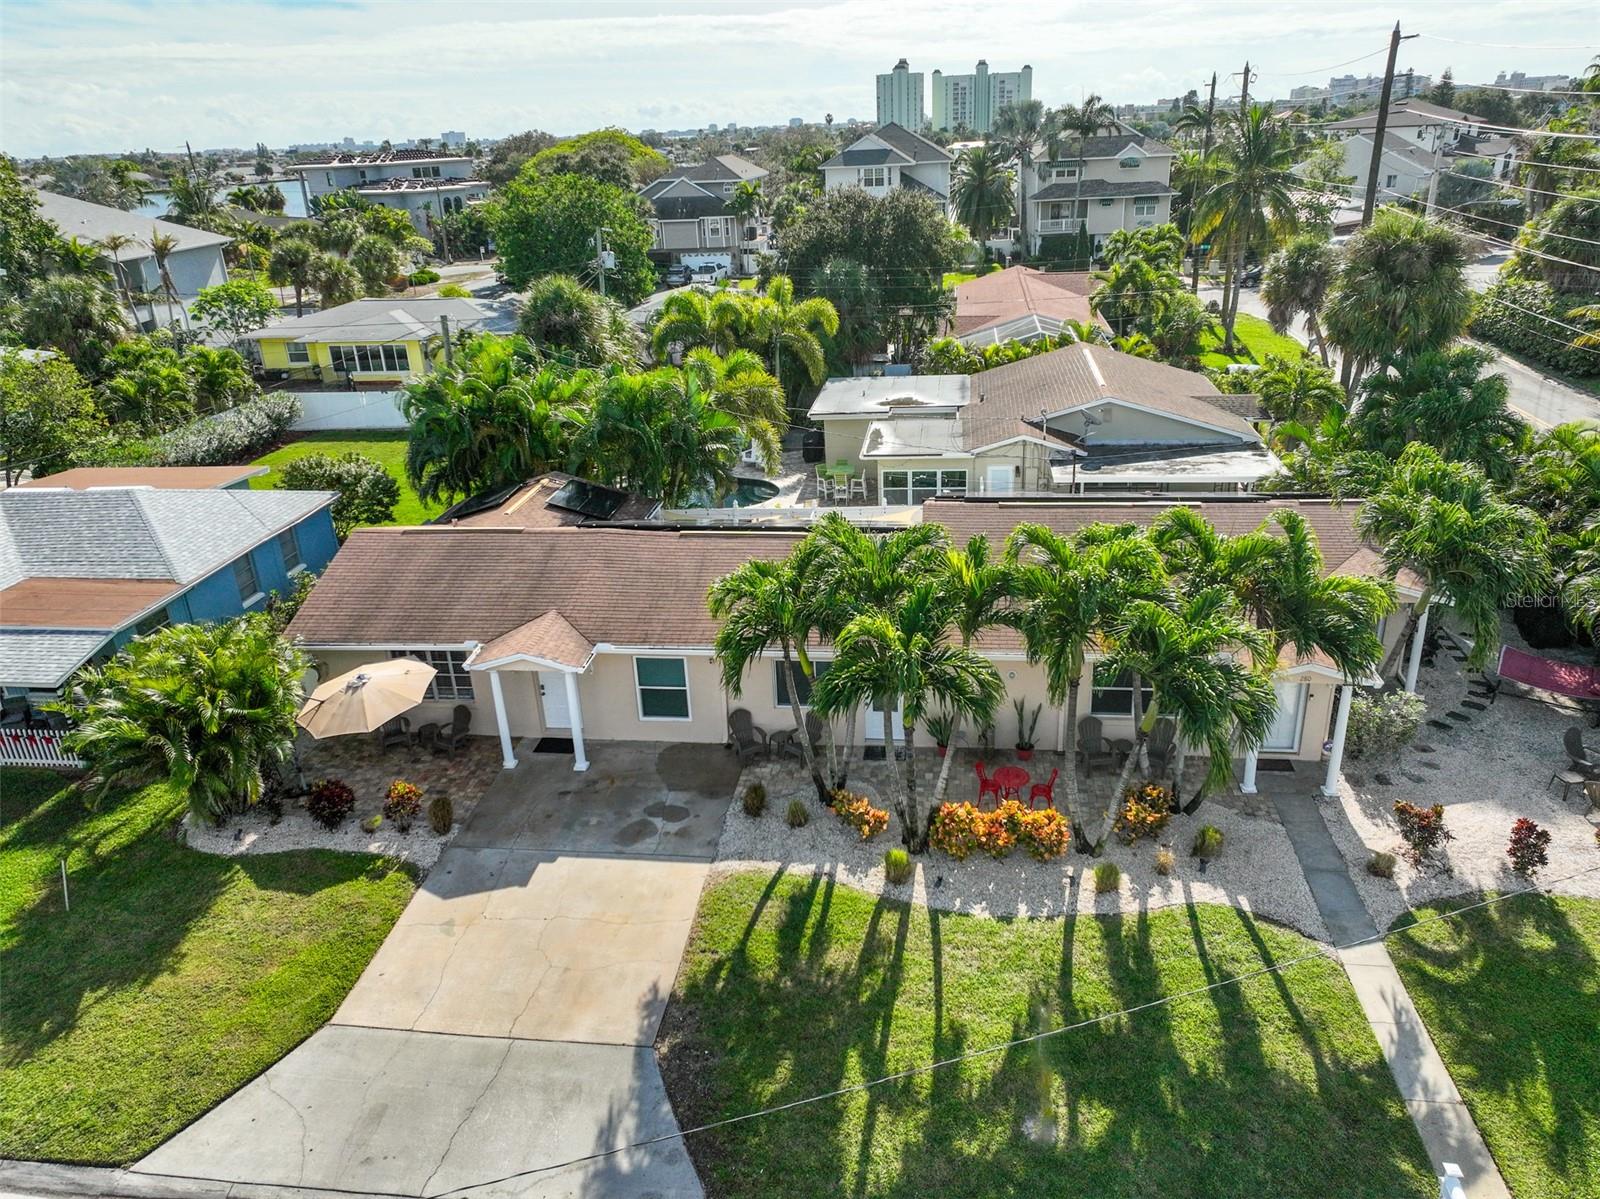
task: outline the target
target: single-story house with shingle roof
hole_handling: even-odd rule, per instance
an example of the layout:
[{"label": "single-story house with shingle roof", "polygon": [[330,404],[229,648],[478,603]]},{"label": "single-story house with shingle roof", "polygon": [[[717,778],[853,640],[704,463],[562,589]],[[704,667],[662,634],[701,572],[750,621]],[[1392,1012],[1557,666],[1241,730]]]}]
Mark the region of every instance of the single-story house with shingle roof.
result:
[{"label": "single-story house with shingle roof", "polygon": [[879,504],[914,504],[937,495],[996,495],[1133,492],[1232,493],[1251,489],[1260,479],[1279,473],[1280,464],[1251,422],[1257,398],[1222,395],[1204,375],[1124,354],[1102,345],[1079,343],[971,375],[832,379],[822,387],[808,414],[823,429],[826,458],[865,473]]},{"label": "single-story house with shingle roof", "polygon": [[[801,535],[798,531],[612,527],[520,527],[504,524],[360,529],[351,536],[287,629],[316,659],[325,678],[392,655],[431,662],[440,672],[413,721],[447,720],[456,704],[470,708],[474,733],[498,735],[506,767],[515,765],[514,738],[569,737],[575,770],[587,768],[586,740],[682,741],[713,745],[726,741],[729,709],[744,708],[767,730],[792,727],[785,680],[772,657],[752,663],[736,696],[725,690],[712,652],[718,624],[707,612],[706,593],[715,581],[749,560],[787,555]],[[1043,523],[1066,534],[1093,522],[1148,524],[1173,501],[1074,498],[1039,502],[940,500],[923,505],[923,520],[944,525],[958,545],[979,532],[998,544],[1022,521]],[[1259,754],[1316,774],[1337,708],[1336,693],[1346,681],[1327,660],[1286,657],[1277,666],[1282,717]],[[1299,512],[1317,534],[1329,570],[1379,574],[1382,560],[1356,533],[1357,505],[1242,495],[1233,499],[1187,501],[1226,534],[1256,529],[1279,511]],[[1029,664],[1016,631],[995,627],[977,645],[1005,677],[1009,698],[1042,703],[1047,692],[1041,668]],[[1086,666],[1084,714],[1100,718],[1109,737],[1133,731],[1130,681],[1098,675]],[[858,729],[868,744],[885,740],[884,713],[866,712]],[[1015,739],[1015,719],[1004,703],[997,721],[997,744]],[[1062,730],[1053,715],[1038,737],[1042,750],[1060,747]],[[1403,575],[1396,586],[1403,603],[1419,597],[1418,580]],[[1379,631],[1391,644],[1405,624],[1403,610]],[[824,668],[832,648],[818,644],[815,655]]]},{"label": "single-story house with shingle roof", "polygon": [[243,339],[257,343],[264,369],[292,377],[318,379],[328,384],[347,383],[356,386],[391,388],[427,371],[431,354],[441,343],[443,317],[452,333],[479,327],[488,316],[474,301],[457,298],[364,298],[303,316],[285,319],[243,335]]}]

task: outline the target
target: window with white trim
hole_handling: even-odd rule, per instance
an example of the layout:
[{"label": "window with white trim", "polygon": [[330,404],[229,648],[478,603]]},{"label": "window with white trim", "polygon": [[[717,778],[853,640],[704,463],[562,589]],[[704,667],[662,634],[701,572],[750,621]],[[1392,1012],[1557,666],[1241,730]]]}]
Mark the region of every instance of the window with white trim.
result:
[{"label": "window with white trim", "polygon": [[889,175],[888,168],[881,166],[858,168],[858,184],[864,188],[882,188],[888,185]]},{"label": "window with white trim", "polygon": [[428,178],[439,178],[441,173],[439,165],[432,165],[430,166],[414,166],[412,169],[412,176],[419,179]]},{"label": "window with white trim", "polygon": [[365,345],[330,345],[330,359],[335,370],[342,373],[401,373],[411,369],[406,347],[402,344],[369,344]]},{"label": "window with white trim", "polygon": [[1158,202],[1156,197],[1135,197],[1133,207],[1133,212],[1136,217],[1153,217],[1157,211]]},{"label": "window with white trim", "polygon": [[1073,166],[1055,166],[1050,169],[1050,179],[1054,181],[1074,181],[1077,176],[1077,168]]},{"label": "window with white trim", "polygon": [[288,365],[293,366],[302,366],[309,365],[311,361],[310,348],[306,343],[296,342],[291,342],[286,345]]},{"label": "window with white trim", "polygon": [[[1107,664],[1101,663],[1095,667],[1090,709],[1091,713],[1097,715],[1129,717],[1133,716],[1133,679],[1130,671],[1115,672]],[[1144,706],[1147,710],[1153,696],[1153,689],[1147,684],[1141,688]]]},{"label": "window with white trim", "polygon": [[468,650],[403,649],[390,651],[390,658],[412,658],[434,667],[437,672],[424,695],[424,700],[469,701],[474,699],[473,675],[465,666]]},{"label": "window with white trim", "polygon": [[247,604],[261,595],[259,578],[250,554],[248,552],[233,562],[232,569],[238,593],[241,603]]},{"label": "window with white trim", "polygon": [[276,539],[286,571],[291,573],[304,568],[305,562],[300,548],[296,529],[290,528],[282,531]]},{"label": "window with white trim", "polygon": [[1137,156],[1128,156],[1120,159],[1118,164],[1120,169],[1136,169],[1143,165],[1143,160]]},{"label": "window with white trim", "polygon": [[889,470],[880,471],[880,493],[883,504],[919,504],[937,495],[965,496],[968,484],[968,472],[965,468],[955,469]]},{"label": "window with white trim", "polygon": [[644,720],[690,720],[690,708],[685,658],[635,657],[634,662],[639,717]]},{"label": "window with white trim", "polygon": [[[781,710],[789,707],[790,701],[786,665],[781,659],[773,663],[774,673],[774,705]],[[807,680],[797,661],[794,666],[794,670],[798,685],[799,703],[802,708],[809,708],[812,684],[813,680]],[[826,661],[817,662],[813,661],[812,666],[815,677],[819,680],[828,670],[831,664]]]}]

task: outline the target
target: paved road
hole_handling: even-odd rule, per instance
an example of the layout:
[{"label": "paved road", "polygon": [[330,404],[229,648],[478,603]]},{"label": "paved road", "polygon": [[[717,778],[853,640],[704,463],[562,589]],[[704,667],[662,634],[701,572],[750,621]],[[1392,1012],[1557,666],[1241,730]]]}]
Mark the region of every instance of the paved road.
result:
[{"label": "paved road", "polygon": [[[1538,428],[1574,421],[1600,422],[1600,396],[1553,379],[1496,351],[1498,370],[1508,378],[1510,405]],[[1474,288],[1480,290],[1488,285],[1503,258],[1491,255],[1468,268],[1469,280]],[[1266,319],[1266,309],[1258,290],[1247,289],[1240,294],[1240,311]],[[1304,344],[1309,342],[1302,320],[1287,331]],[[1220,288],[1203,288],[1199,291],[1202,299],[1220,299]],[[1338,370],[1339,360],[1335,351],[1334,366]]]}]

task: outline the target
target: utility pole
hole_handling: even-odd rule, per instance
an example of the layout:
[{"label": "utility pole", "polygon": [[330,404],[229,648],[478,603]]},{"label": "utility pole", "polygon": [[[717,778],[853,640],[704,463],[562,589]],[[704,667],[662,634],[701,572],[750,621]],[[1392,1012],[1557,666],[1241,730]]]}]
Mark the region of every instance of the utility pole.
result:
[{"label": "utility pole", "polygon": [[603,241],[603,227],[597,227],[595,235],[596,264],[598,275],[598,293],[603,298],[606,294],[606,272]]},{"label": "utility pole", "polygon": [[445,227],[445,218],[447,214],[444,209],[444,201],[439,185],[436,181],[433,188],[438,208],[438,225],[444,257],[447,264],[452,263],[448,233]]},{"label": "utility pole", "polygon": [[445,362],[447,368],[453,368],[453,352],[448,315],[441,315],[439,319],[441,331]]},{"label": "utility pole", "polygon": [[1434,212],[1443,160],[1443,137],[1438,137],[1435,142],[1432,169],[1429,177],[1425,210],[1425,218],[1431,218]]},{"label": "utility pole", "polygon": [[[1241,244],[1235,245],[1235,236],[1230,232],[1227,250],[1227,262],[1222,301],[1222,316],[1225,333],[1223,353],[1231,353],[1234,345],[1234,323],[1240,288],[1239,275],[1244,265],[1245,246]],[[1250,66],[1248,60],[1244,64],[1241,79],[1240,108],[1239,112],[1241,123],[1246,119],[1249,107],[1249,86],[1251,78]]]},{"label": "utility pole", "polygon": [[[1207,177],[1205,169],[1211,145],[1215,107],[1217,75],[1214,70],[1210,82],[1200,164],[1201,182]],[[1191,293],[1197,295],[1200,264],[1200,246],[1198,241],[1191,239]],[[1191,231],[1195,220],[1194,202],[1191,200],[1190,211]]]},{"label": "utility pole", "polygon": [[1400,42],[1419,35],[1408,35],[1403,38],[1398,20],[1392,31],[1373,135],[1373,144],[1366,185],[1361,224],[1363,228],[1370,224],[1375,208],[1378,179],[1381,166],[1388,111],[1392,95],[1397,54]]}]

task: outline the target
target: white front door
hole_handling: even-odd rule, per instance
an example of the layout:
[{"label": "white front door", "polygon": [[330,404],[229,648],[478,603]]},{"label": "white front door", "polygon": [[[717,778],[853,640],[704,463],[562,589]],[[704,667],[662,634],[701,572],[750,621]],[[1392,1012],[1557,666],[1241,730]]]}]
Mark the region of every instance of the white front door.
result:
[{"label": "white front door", "polygon": [[[872,742],[884,742],[886,738],[885,712],[877,701],[870,704],[866,713],[864,735],[866,740]],[[894,731],[897,742],[903,735],[903,714],[898,705],[892,717],[896,723]]]},{"label": "white front door", "polygon": [[568,729],[572,727],[565,682],[562,672],[540,671],[538,675],[545,729]]},{"label": "white front door", "polygon": [[1307,688],[1305,684],[1279,681],[1275,683],[1277,706],[1275,718],[1261,746],[1261,751],[1294,752],[1299,748]]},{"label": "white front door", "polygon": [[998,494],[1009,493],[1013,490],[1014,472],[1012,465],[991,465],[986,468],[985,474],[986,490],[989,494]]}]

